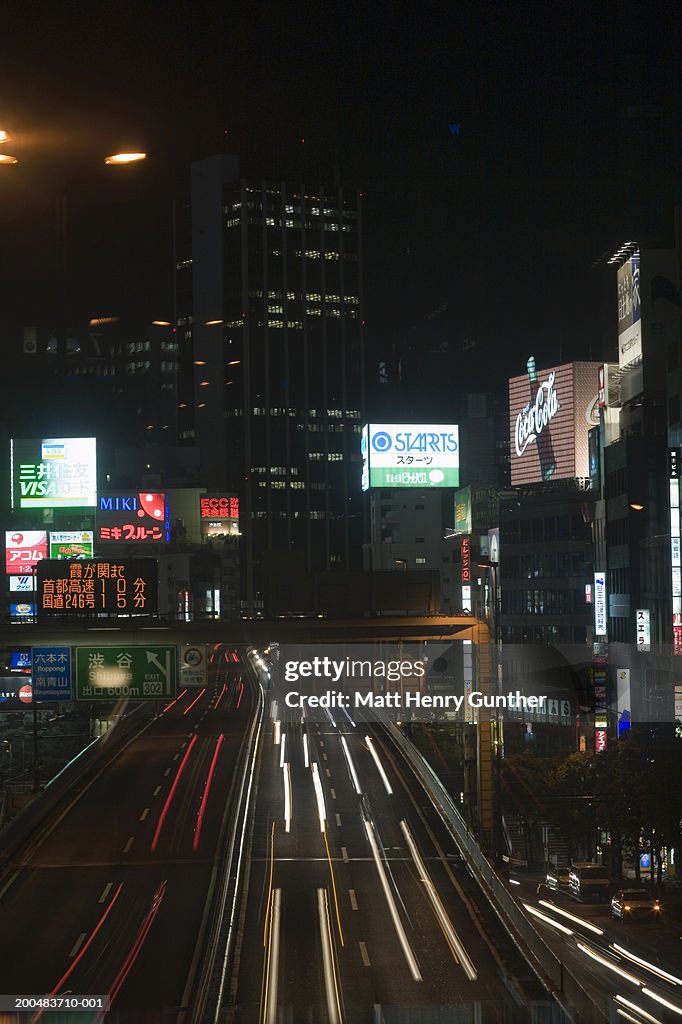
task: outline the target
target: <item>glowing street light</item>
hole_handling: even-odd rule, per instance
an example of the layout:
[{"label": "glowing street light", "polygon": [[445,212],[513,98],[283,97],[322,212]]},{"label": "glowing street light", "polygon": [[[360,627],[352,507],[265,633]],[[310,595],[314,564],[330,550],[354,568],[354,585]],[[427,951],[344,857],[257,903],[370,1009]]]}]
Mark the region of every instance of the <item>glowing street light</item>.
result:
[{"label": "glowing street light", "polygon": [[108,165],[120,165],[138,162],[145,160],[147,155],[145,152],[121,152],[106,157],[104,162]]},{"label": "glowing street light", "polygon": [[0,144],[3,144],[11,140],[12,136],[8,131],[0,129]]},{"label": "glowing street light", "polygon": [[8,154],[0,154],[0,164],[10,165],[11,164],[17,164],[18,160],[17,158]]}]

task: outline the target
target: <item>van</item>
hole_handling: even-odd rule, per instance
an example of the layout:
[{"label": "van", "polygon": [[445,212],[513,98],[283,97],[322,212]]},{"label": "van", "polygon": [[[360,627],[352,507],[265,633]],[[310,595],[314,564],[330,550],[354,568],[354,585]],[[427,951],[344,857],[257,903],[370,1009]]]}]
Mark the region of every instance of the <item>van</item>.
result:
[{"label": "van", "polygon": [[606,900],[610,893],[610,881],[605,867],[595,863],[585,862],[572,865],[569,874],[569,893],[576,898],[585,898],[596,897]]}]

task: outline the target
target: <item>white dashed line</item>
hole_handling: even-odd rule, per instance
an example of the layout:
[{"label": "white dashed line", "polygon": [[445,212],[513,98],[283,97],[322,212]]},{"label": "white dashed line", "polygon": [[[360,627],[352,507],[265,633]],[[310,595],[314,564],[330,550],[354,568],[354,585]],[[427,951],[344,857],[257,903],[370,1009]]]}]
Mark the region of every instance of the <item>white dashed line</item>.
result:
[{"label": "white dashed line", "polygon": [[331,775],[330,769],[329,768],[325,768],[325,772],[327,777],[330,777]]},{"label": "white dashed line", "polygon": [[72,949],[69,954],[69,957],[72,958],[76,956],[85,938],[87,933],[82,933],[76,941]]},{"label": "white dashed line", "polygon": [[344,863],[348,863],[349,862],[349,858],[347,848],[344,846],[341,847],[342,856]]},{"label": "white dashed line", "polygon": [[187,745],[187,741],[184,741],[181,745],[181,749],[185,749],[183,748]]},{"label": "white dashed line", "polygon": [[109,893],[113,886],[113,882],[109,882],[105,887],[98,901],[100,903],[104,903]]},{"label": "white dashed line", "polygon": [[161,789],[161,785],[157,786],[153,792],[153,796],[157,796]]},{"label": "white dashed line", "polygon": [[165,770],[164,775],[166,777],[170,774],[171,768],[169,767]]},{"label": "white dashed line", "polygon": [[336,813],[335,817],[336,819],[336,825],[341,828],[341,818],[340,814]]},{"label": "white dashed line", "polygon": [[349,889],[349,897],[352,911],[358,911],[358,905],[357,900],[356,893],[354,889]]},{"label": "white dashed line", "polygon": [[332,799],[335,800],[336,798],[336,794],[334,789],[332,788],[330,788],[330,794]]},{"label": "white dashed line", "polygon": [[149,812],[149,807],[145,808],[140,816],[139,820],[143,822],[146,818]]},{"label": "white dashed line", "polygon": [[360,955],[362,960],[363,966],[367,967],[371,966],[371,964],[367,950],[366,944],[363,942],[359,942]]},{"label": "white dashed line", "polygon": [[320,740],[319,745],[320,747],[324,747],[324,741]]},{"label": "white dashed line", "polygon": [[174,755],[173,760],[177,760],[179,758],[180,754],[179,752]]},{"label": "white dashed line", "polygon": [[328,759],[328,757],[326,753],[323,753],[322,755],[322,759],[325,761],[329,760]]},{"label": "white dashed line", "polygon": [[123,853],[128,853],[134,841],[134,837],[130,837],[127,842],[123,850]]}]

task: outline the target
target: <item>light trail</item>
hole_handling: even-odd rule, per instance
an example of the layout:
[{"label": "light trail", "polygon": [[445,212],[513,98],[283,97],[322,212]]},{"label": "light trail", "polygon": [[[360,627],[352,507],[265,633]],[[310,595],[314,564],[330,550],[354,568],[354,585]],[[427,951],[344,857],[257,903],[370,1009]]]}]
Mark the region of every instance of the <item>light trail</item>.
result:
[{"label": "light trail", "polygon": [[388,795],[392,795],[393,791],[389,782],[378,754],[375,749],[371,737],[367,735],[365,738],[368,748],[376,766]]},{"label": "light trail", "polygon": [[331,714],[329,709],[325,708],[326,713],[332,726],[336,729],[337,725]]},{"label": "light trail", "polygon": [[112,984],[110,994],[110,1003],[113,1003],[126,980],[138,957],[157,914],[166,891],[166,881],[162,881],[154,894],[151,905],[134,940],[132,947]]},{"label": "light trail", "polygon": [[389,884],[385,868],[381,860],[373,827],[363,814],[363,819],[367,836],[369,841],[378,874],[393,923],[413,980],[417,982],[423,980],[417,960],[408,940],[396,906],[394,897]]},{"label": "light trail", "polygon": [[427,894],[455,961],[461,963],[469,981],[474,981],[477,977],[477,973],[473,963],[452,924],[429,875],[406,821],[402,819],[401,828],[419,875],[425,886]]},{"label": "light trail", "polygon": [[357,726],[355,722],[352,718],[347,710],[345,706],[341,709],[345,712],[344,713],[348,719],[353,728],[356,728]]},{"label": "light trail", "polygon": [[285,832],[290,833],[292,814],[292,793],[290,767],[289,762],[282,765],[284,789],[284,810]]},{"label": "light trail", "polygon": [[285,755],[286,737],[286,733],[283,733],[281,737],[280,752],[280,767],[282,768],[285,763]]},{"label": "light trail", "polygon": [[204,688],[194,700],[188,706],[183,712],[183,716],[188,714],[188,713],[201,698],[206,692],[206,688]]},{"label": "light trail", "polygon": [[197,821],[193,843],[193,848],[196,852],[198,848],[201,830],[206,806],[212,782],[219,753],[224,740],[222,732],[217,739],[213,757],[210,766],[198,814]]},{"label": "light trail", "polygon": [[623,978],[638,986],[642,986],[644,984],[633,975],[625,971],[607,959],[594,951],[580,942],[577,943],[578,948],[590,957],[618,975]]},{"label": "light trail", "polygon": [[303,738],[304,762],[306,768],[310,767],[309,753],[308,742],[308,738],[307,733],[304,733]]},{"label": "light trail", "polygon": [[272,893],[272,886],[274,867],[274,842],[275,822],[273,821],[271,830],[270,851],[270,867],[268,889],[268,898],[267,902],[263,936],[263,946],[266,946],[268,930],[268,924],[271,901]]},{"label": "light trail", "polygon": [[274,745],[279,745],[281,737],[281,724],[279,720],[274,720]]},{"label": "light trail", "polygon": [[327,1007],[328,1024],[342,1024],[342,1018],[341,1003],[333,947],[327,894],[324,889],[318,888],[317,893],[318,913],[322,945],[322,951],[325,991]]},{"label": "light trail", "polygon": [[161,714],[163,714],[178,702],[180,701],[183,696],[187,693],[187,688],[172,701],[168,704],[162,709]]},{"label": "light trail", "polygon": [[603,930],[589,922],[558,907],[550,901],[544,900],[539,900],[539,904],[585,928],[600,936],[604,934]]},{"label": "light trail", "polygon": [[237,711],[240,707],[240,706],[244,691],[244,685],[243,680],[240,684],[239,694],[236,706]]},{"label": "light trail", "polygon": [[672,975],[660,968],[637,956],[618,944],[615,943],[610,947],[622,955],[647,970],[648,970],[676,986],[682,984],[682,980]]},{"label": "light trail", "polygon": [[196,733],[190,742],[183,758],[180,764],[166,801],[159,817],[156,829],[151,846],[153,852],[156,848],[157,842],[167,813],[178,785],[181,776],[194,745],[198,739]]},{"label": "light trail", "polygon": [[218,710],[217,709],[227,689],[227,684],[224,682],[221,692],[216,701],[214,705],[214,710]]},{"label": "light trail", "polygon": [[319,773],[318,765],[314,762],[311,766],[313,781],[317,803],[321,831],[324,832],[326,825],[326,810],[323,791]]},{"label": "light trail", "polygon": [[337,891],[333,866],[329,848],[327,834],[325,829],[324,834],[324,839],[328,862],[330,870],[337,923],[341,945],[345,946],[341,923],[340,914]]},{"label": "light trail", "polygon": [[347,762],[355,790],[358,795],[362,795],[362,790],[360,786],[356,772],[345,738],[342,735],[341,739],[341,743]]},{"label": "light trail", "polygon": [[263,1007],[262,1020],[263,1024],[277,1024],[277,1003],[279,960],[281,912],[281,889],[274,889],[272,895],[272,911],[270,921],[269,938],[265,970]]},{"label": "light trail", "polygon": [[651,1024],[663,1024],[660,1020],[619,994],[614,997],[617,1002],[618,1002],[634,1011]]},{"label": "light trail", "polygon": [[642,990],[644,994],[645,994],[679,1016],[682,1016],[682,1008],[659,995],[645,986]]},{"label": "light trail", "polygon": [[535,908],[528,904],[524,903],[522,904],[524,909],[532,915],[561,932],[567,935],[574,935],[573,931],[539,911]]}]

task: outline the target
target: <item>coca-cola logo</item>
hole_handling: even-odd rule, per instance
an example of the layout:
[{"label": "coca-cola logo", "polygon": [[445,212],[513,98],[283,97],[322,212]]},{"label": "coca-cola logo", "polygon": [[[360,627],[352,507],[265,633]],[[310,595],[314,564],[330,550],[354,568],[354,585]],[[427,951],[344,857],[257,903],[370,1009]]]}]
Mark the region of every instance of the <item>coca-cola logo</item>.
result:
[{"label": "coca-cola logo", "polygon": [[517,416],[515,427],[515,448],[517,456],[521,457],[530,443],[537,440],[538,436],[558,412],[561,406],[554,386],[556,377],[554,370],[549,375],[547,380],[539,385],[534,404],[529,403]]}]

